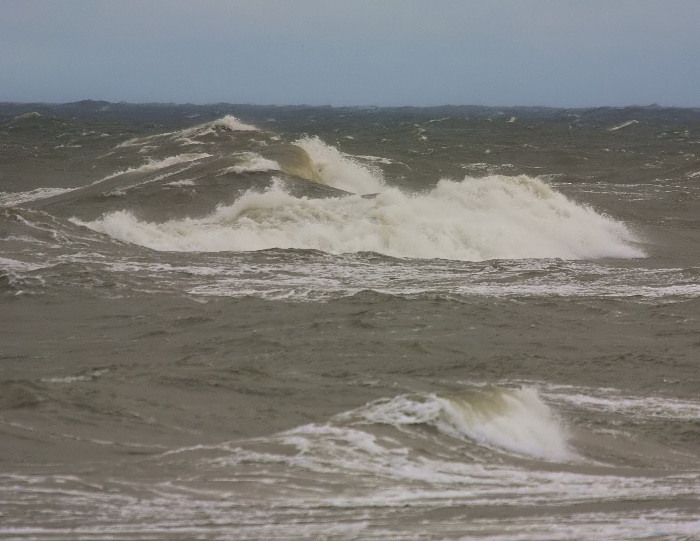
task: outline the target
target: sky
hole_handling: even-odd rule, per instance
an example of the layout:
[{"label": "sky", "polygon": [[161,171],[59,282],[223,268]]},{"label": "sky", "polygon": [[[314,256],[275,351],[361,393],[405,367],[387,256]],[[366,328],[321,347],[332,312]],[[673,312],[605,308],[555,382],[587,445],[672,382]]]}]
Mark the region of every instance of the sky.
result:
[{"label": "sky", "polygon": [[0,101],[65,102],[87,99],[136,102],[217,103],[404,106],[463,105],[580,107],[642,105],[700,107],[700,0],[117,0],[0,0]]}]

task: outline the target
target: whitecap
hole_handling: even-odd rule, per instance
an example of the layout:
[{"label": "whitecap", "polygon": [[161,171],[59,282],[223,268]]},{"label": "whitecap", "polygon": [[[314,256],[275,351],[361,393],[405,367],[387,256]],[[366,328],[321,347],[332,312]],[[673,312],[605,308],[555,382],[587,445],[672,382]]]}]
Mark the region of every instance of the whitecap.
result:
[{"label": "whitecap", "polygon": [[525,176],[511,177],[494,175],[479,179],[467,178],[460,182],[442,179],[434,189],[422,194],[406,194],[395,188],[386,188],[373,199],[354,196],[320,199],[291,196],[279,182],[263,193],[249,191],[233,204],[219,207],[211,214],[202,218],[173,220],[161,223],[143,221],[127,210],[111,213],[91,222],[76,222],[120,240],[163,251],[250,251],[277,248],[318,250],[334,254],[364,252],[374,252],[396,257],[474,261],[493,259],[551,258],[578,259],[613,257],[623,258],[642,257],[644,253],[634,246],[636,239],[624,224],[568,199],[540,180]]}]

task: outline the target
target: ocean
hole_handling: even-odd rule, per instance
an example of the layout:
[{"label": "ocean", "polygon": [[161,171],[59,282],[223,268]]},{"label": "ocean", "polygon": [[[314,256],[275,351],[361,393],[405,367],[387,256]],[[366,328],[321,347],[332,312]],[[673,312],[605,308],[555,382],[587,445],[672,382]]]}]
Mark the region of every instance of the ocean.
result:
[{"label": "ocean", "polygon": [[647,107],[583,109],[455,107],[411,108],[131,104],[86,101],[68,105],[0,103],[0,536],[4,539],[538,539],[700,539],[700,110]]}]

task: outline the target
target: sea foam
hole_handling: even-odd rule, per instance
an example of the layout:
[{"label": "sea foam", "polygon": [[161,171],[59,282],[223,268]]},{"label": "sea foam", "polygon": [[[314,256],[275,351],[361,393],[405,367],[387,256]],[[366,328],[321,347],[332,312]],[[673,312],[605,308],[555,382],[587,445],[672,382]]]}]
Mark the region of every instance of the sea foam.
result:
[{"label": "sea foam", "polygon": [[386,188],[372,199],[355,196],[321,199],[292,196],[284,190],[283,183],[276,183],[264,193],[249,191],[232,205],[222,206],[204,218],[173,220],[161,223],[143,221],[127,210],[111,213],[91,222],[76,222],[120,240],[163,251],[250,251],[276,248],[313,249],[335,254],[369,251],[404,258],[435,258],[471,261],[494,259],[548,258],[577,259],[612,257],[627,258],[644,256],[633,244],[636,239],[624,224],[568,199],[540,180],[525,176],[512,177],[495,175],[483,178],[466,178],[462,181],[442,180],[431,190],[421,194],[407,194],[395,188]]},{"label": "sea foam", "polygon": [[244,153],[241,157],[241,162],[237,165],[231,167],[224,170],[224,172],[232,172],[237,174],[251,172],[278,171],[281,169],[280,165],[276,161],[268,159],[254,153]]},{"label": "sea foam", "polygon": [[[227,115],[219,119],[201,124],[175,132],[179,139],[186,139],[190,137],[199,137],[212,134],[216,135],[219,130],[223,130],[233,132],[256,132],[260,129],[253,125],[247,124],[232,115]],[[167,135],[174,135],[172,134],[164,134]]]},{"label": "sea foam", "polygon": [[76,190],[77,188],[38,188],[33,190],[25,192],[0,192],[0,207],[9,207],[32,201],[44,199]]},{"label": "sea foam", "polygon": [[296,141],[294,144],[304,149],[318,169],[323,183],[336,188],[359,194],[370,194],[379,192],[385,189],[384,183],[380,169],[374,166],[363,164],[351,156],[344,154],[334,147],[327,144],[317,137],[306,137]]},{"label": "sea foam", "polygon": [[421,396],[400,396],[388,401],[379,401],[350,414],[371,423],[381,423],[397,426],[426,424],[434,427],[442,433],[455,438],[470,440],[478,444],[505,450],[516,454],[556,461],[572,459],[574,455],[569,448],[567,431],[551,410],[542,400],[534,388],[511,389],[488,387],[475,389],[458,395],[446,396],[431,395]]},{"label": "sea foam", "polygon": [[151,159],[146,163],[142,165],[126,169],[112,174],[93,183],[98,184],[104,181],[124,174],[143,173],[148,173],[153,172],[176,165],[200,160],[212,156],[207,153],[184,153],[176,155],[170,156],[160,160],[155,160]]},{"label": "sea foam", "polygon": [[232,131],[260,131],[257,127],[243,122],[231,115],[227,115],[222,118],[211,123],[210,124],[214,126],[221,127],[225,128]]}]

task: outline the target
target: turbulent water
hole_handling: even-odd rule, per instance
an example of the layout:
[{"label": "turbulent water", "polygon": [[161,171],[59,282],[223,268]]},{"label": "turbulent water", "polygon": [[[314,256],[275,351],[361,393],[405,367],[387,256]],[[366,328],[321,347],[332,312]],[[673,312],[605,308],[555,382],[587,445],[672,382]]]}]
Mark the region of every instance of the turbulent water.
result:
[{"label": "turbulent water", "polygon": [[694,539],[700,533],[700,111],[653,108],[585,110],[446,108],[414,109],[128,105],[87,102],[62,106],[0,104],[0,537],[23,539],[456,539]]}]

